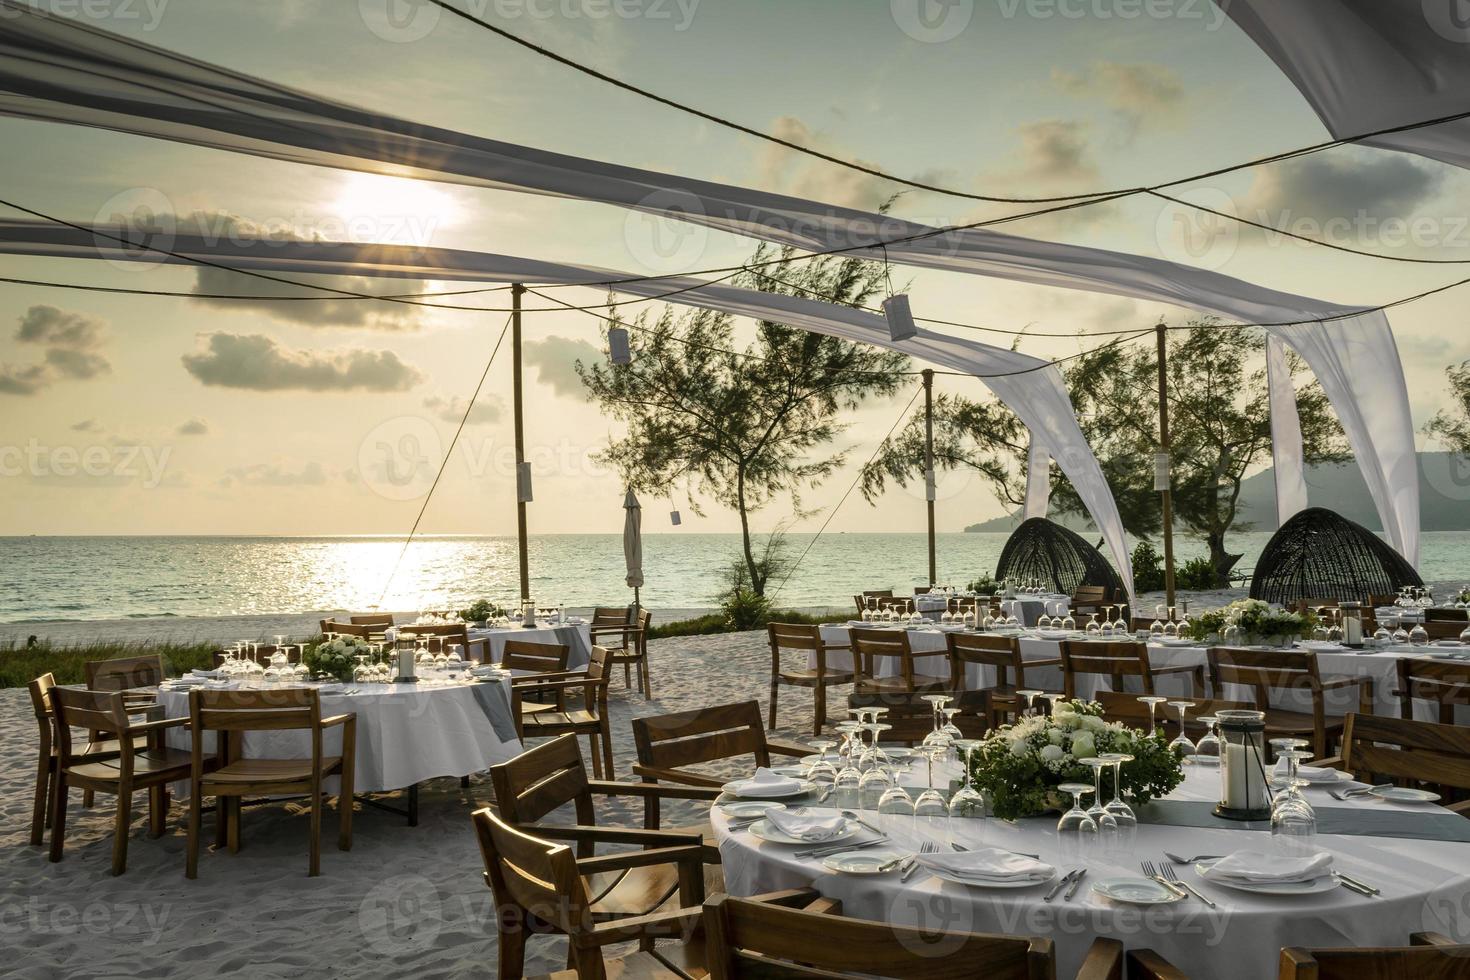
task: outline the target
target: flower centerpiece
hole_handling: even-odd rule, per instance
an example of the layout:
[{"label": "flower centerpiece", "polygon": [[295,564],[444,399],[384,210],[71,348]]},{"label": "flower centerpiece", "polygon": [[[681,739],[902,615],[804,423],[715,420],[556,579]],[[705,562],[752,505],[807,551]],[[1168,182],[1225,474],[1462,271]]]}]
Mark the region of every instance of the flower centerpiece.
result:
[{"label": "flower centerpiece", "polygon": [[370,655],[373,649],[366,639],[352,636],[339,636],[333,639],[322,641],[307,649],[302,656],[302,662],[315,675],[329,675],[344,683],[350,682],[359,657]]},{"label": "flower centerpiece", "polygon": [[1121,766],[1122,793],[1134,804],[1143,804],[1174,789],[1183,779],[1182,763],[1163,738],[1102,719],[1102,706],[1094,701],[1057,701],[1052,715],[1035,715],[991,732],[971,753],[972,780],[976,788],[984,792],[996,817],[1012,820],[1062,808],[1064,803],[1056,787],[1066,782],[1093,782],[1093,771],[1078,760],[1111,752],[1126,753],[1134,758]]},{"label": "flower centerpiece", "polygon": [[491,620],[508,616],[508,612],[501,606],[483,598],[475,601],[467,608],[460,611],[459,615],[464,622],[482,624]]},{"label": "flower centerpiece", "polygon": [[1001,586],[990,574],[986,573],[979,578],[967,584],[967,590],[972,596],[996,596],[1001,590]]},{"label": "flower centerpiece", "polygon": [[1278,609],[1263,601],[1255,599],[1242,599],[1232,602],[1223,608],[1206,612],[1191,622],[1190,636],[1201,641],[1218,641],[1225,636],[1226,629],[1232,622],[1239,628],[1241,635],[1240,643],[1247,645],[1275,644],[1284,645],[1304,635],[1309,635],[1317,618],[1311,613],[1302,614]]}]

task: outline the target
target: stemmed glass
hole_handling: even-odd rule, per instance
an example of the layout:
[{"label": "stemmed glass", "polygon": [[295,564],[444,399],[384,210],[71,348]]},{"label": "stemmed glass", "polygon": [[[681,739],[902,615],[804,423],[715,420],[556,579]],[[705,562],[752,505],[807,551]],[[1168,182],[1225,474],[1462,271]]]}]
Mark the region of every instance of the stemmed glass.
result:
[{"label": "stemmed glass", "polygon": [[1105,639],[1111,639],[1115,632],[1114,617],[1114,605],[1109,604],[1103,606],[1104,612],[1104,618],[1100,628],[1100,635]]},{"label": "stemmed glass", "polygon": [[980,744],[978,740],[970,739],[957,739],[953,745],[959,753],[964,769],[962,787],[952,795],[948,805],[948,811],[950,819],[979,819],[985,817],[985,800],[983,794],[973,787],[971,772],[972,751]]},{"label": "stemmed glass", "polygon": [[881,733],[892,729],[892,725],[875,721],[864,724],[863,728],[870,733],[870,744],[867,750],[863,753],[860,761],[859,768],[875,768],[889,764],[891,760],[879,745],[879,741]]},{"label": "stemmed glass", "polygon": [[1043,603],[1042,611],[1037,620],[1037,629],[1042,630],[1050,629],[1052,622],[1050,615],[1050,603]]},{"label": "stemmed glass", "polygon": [[937,748],[947,751],[951,743],[951,737],[943,730],[942,711],[952,702],[952,697],[947,695],[923,695],[923,700],[927,701],[931,706],[933,721],[933,730],[924,737],[922,747],[926,749]]},{"label": "stemmed glass", "polygon": [[1169,701],[1168,697],[1154,696],[1141,696],[1136,699],[1148,706],[1150,723],[1149,734],[1153,735],[1157,734],[1157,727],[1156,712],[1158,704],[1163,704]]},{"label": "stemmed glass", "polygon": [[949,748],[945,747],[929,747],[922,749],[920,753],[927,763],[927,773],[926,788],[914,802],[914,815],[920,827],[930,831],[933,838],[938,839],[946,837],[944,833],[949,815],[948,803],[943,793],[934,787],[934,763],[943,758]]},{"label": "stemmed glass", "polygon": [[1137,820],[1135,813],[1123,798],[1121,786],[1121,768],[1123,764],[1133,761],[1134,756],[1123,753],[1103,753],[1098,757],[1113,766],[1113,796],[1104,808],[1120,828],[1136,826]]},{"label": "stemmed glass", "polygon": [[1185,730],[1186,711],[1193,706],[1192,702],[1186,701],[1170,701],[1169,706],[1177,709],[1179,716],[1179,731],[1177,736],[1170,742],[1168,747],[1187,764],[1191,763],[1196,752],[1196,746],[1187,736]]},{"label": "stemmed glass", "polygon": [[1165,627],[1163,621],[1163,604],[1157,604],[1155,610],[1155,618],[1149,627],[1150,631],[1151,639],[1156,640],[1161,639],[1164,635]]},{"label": "stemmed glass", "polygon": [[1092,769],[1094,777],[1093,793],[1094,797],[1092,806],[1087,809],[1086,813],[1100,831],[1117,829],[1117,821],[1106,810],[1102,802],[1102,771],[1113,764],[1099,756],[1077,760],[1082,764]]},{"label": "stemmed glass", "polygon": [[[1291,753],[1305,749],[1311,744],[1308,740],[1301,738],[1284,737],[1270,740],[1270,744],[1276,752],[1275,758],[1279,760],[1288,759],[1286,772],[1280,781],[1282,788],[1273,794],[1273,800],[1277,798],[1283,798],[1290,792],[1292,779],[1296,776],[1296,768],[1289,758]],[[1273,773],[1272,783],[1278,782]]]},{"label": "stemmed glass", "polygon": [[817,760],[810,765],[806,774],[806,778],[814,783],[829,784],[835,780],[837,770],[832,761],[828,759],[827,752],[838,744],[830,739],[814,739],[810,744],[819,751]]},{"label": "stemmed glass", "polygon": [[1084,783],[1069,782],[1061,784],[1058,788],[1061,792],[1071,794],[1073,798],[1072,807],[1062,815],[1057,824],[1057,833],[1060,840],[1068,850],[1079,850],[1088,841],[1095,840],[1098,832],[1098,826],[1096,822],[1081,805],[1081,798],[1086,794],[1094,792],[1094,786]]},{"label": "stemmed glass", "polygon": [[1068,632],[1075,632],[1076,628],[1076,621],[1070,610],[1070,606],[1067,606],[1067,611],[1062,620],[1060,628]]},{"label": "stemmed glass", "polygon": [[1242,644],[1244,636],[1243,631],[1239,624],[1239,613],[1232,613],[1229,618],[1222,634],[1222,640],[1227,647],[1237,647]]},{"label": "stemmed glass", "polygon": [[892,839],[900,832],[906,830],[912,825],[915,814],[914,800],[896,778],[878,800],[877,809],[880,824]]},{"label": "stemmed glass", "polygon": [[859,806],[863,809],[877,810],[882,798],[895,782],[885,765],[875,764],[863,772],[859,780],[858,789]]},{"label": "stemmed glass", "polygon": [[1067,697],[1063,692],[1046,692],[1041,695],[1043,699],[1048,702],[1048,715],[1055,717],[1056,711],[1056,705]]},{"label": "stemmed glass", "polygon": [[1174,607],[1167,607],[1167,619],[1164,624],[1163,629],[1163,634],[1165,638],[1176,638],[1179,634],[1179,626],[1174,619]]},{"label": "stemmed glass", "polygon": [[1092,613],[1085,629],[1086,633],[1089,638],[1097,638],[1101,636],[1101,626],[1098,621],[1096,613]]},{"label": "stemmed glass", "polygon": [[1427,646],[1429,641],[1429,637],[1425,626],[1421,623],[1415,623],[1413,627],[1408,634],[1408,640],[1411,645],[1417,647]]},{"label": "stemmed glass", "polygon": [[1281,753],[1288,761],[1286,788],[1273,799],[1271,818],[1271,830],[1273,841],[1279,849],[1288,854],[1305,854],[1310,851],[1317,831],[1316,813],[1299,789],[1306,784],[1297,777],[1299,761],[1310,757],[1309,753],[1297,750]]},{"label": "stemmed glass", "polygon": [[1214,715],[1202,716],[1196,720],[1206,725],[1206,730],[1197,743],[1193,759],[1196,765],[1218,766],[1220,762],[1220,740],[1216,731],[1217,719]]},{"label": "stemmed glass", "polygon": [[1342,608],[1329,608],[1330,625],[1328,629],[1327,642],[1335,644],[1341,644],[1344,637],[1342,626]]},{"label": "stemmed glass", "polygon": [[1181,638],[1189,637],[1192,629],[1192,626],[1188,618],[1188,600],[1182,600],[1181,611],[1180,617],[1176,627],[1176,635]]}]

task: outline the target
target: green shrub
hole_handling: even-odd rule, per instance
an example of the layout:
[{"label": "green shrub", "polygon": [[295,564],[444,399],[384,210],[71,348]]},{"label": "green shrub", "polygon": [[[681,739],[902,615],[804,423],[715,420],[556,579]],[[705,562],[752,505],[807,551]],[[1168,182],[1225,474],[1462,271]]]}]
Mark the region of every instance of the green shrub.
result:
[{"label": "green shrub", "polygon": [[771,609],[769,599],[748,588],[739,588],[727,595],[720,605],[730,631],[743,631],[761,629],[769,622]]},{"label": "green shrub", "polygon": [[1141,539],[1132,552],[1131,563],[1135,590],[1139,593],[1153,592],[1163,590],[1165,586],[1165,579],[1161,556],[1149,541]]},{"label": "green shrub", "polygon": [[163,657],[166,674],[177,677],[193,669],[210,668],[213,664],[212,653],[220,647],[213,643],[184,644],[137,642],[96,642],[73,646],[54,646],[44,641],[30,648],[19,642],[0,643],[0,688],[25,687],[33,679],[49,671],[61,685],[85,683],[84,666],[87,662],[159,653]]},{"label": "green shrub", "polygon": [[1000,590],[999,585],[989,573],[985,573],[979,578],[967,584],[967,590],[976,595],[984,595],[995,596]]},{"label": "green shrub", "polygon": [[1215,566],[1209,558],[1201,556],[1189,560],[1176,570],[1176,587],[1183,590],[1207,590],[1216,588],[1218,580]]}]

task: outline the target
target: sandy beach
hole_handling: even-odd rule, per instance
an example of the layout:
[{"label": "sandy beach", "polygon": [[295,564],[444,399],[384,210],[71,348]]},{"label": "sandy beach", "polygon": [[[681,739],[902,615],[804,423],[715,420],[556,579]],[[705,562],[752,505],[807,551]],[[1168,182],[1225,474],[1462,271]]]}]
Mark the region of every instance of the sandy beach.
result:
[{"label": "sandy beach", "polygon": [[[144,816],[135,810],[127,874],[115,879],[109,873],[113,805],[104,797],[88,812],[73,793],[65,860],[51,865],[44,849],[26,845],[35,772],[36,730],[26,690],[0,690],[0,925],[7,949],[6,976],[24,978],[243,976],[253,978],[321,976],[448,978],[495,975],[496,949],[493,909],[468,814],[491,800],[488,776],[474,776],[467,791],[452,777],[423,785],[420,826],[409,828],[399,816],[361,805],[355,815],[353,851],[338,852],[331,834],[323,846],[321,877],[306,877],[306,816],[293,805],[267,805],[246,810],[241,853],[202,853],[198,880],[184,878],[184,808],[174,804],[166,837],[149,841]],[[764,696],[770,654],[761,632],[651,642],[653,700],[625,691],[618,676],[610,693],[617,774],[628,779],[633,755],[630,718]],[[782,700],[781,733],[791,738],[810,732],[811,698],[792,691]],[[562,945],[541,938],[526,969],[533,974],[562,968]],[[601,819],[640,826],[641,807],[615,803],[604,807]]]}]

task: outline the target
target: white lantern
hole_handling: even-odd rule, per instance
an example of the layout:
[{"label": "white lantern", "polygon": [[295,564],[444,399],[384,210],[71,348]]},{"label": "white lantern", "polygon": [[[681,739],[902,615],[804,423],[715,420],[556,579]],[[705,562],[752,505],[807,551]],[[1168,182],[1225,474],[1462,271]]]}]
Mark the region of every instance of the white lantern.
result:
[{"label": "white lantern", "polygon": [[917,328],[910,310],[909,297],[905,294],[899,294],[886,298],[881,305],[887,321],[891,339],[895,341],[910,339],[917,335]]},{"label": "white lantern", "polygon": [[608,334],[610,362],[615,365],[627,365],[632,363],[629,334],[625,328],[618,326],[609,327]]}]

